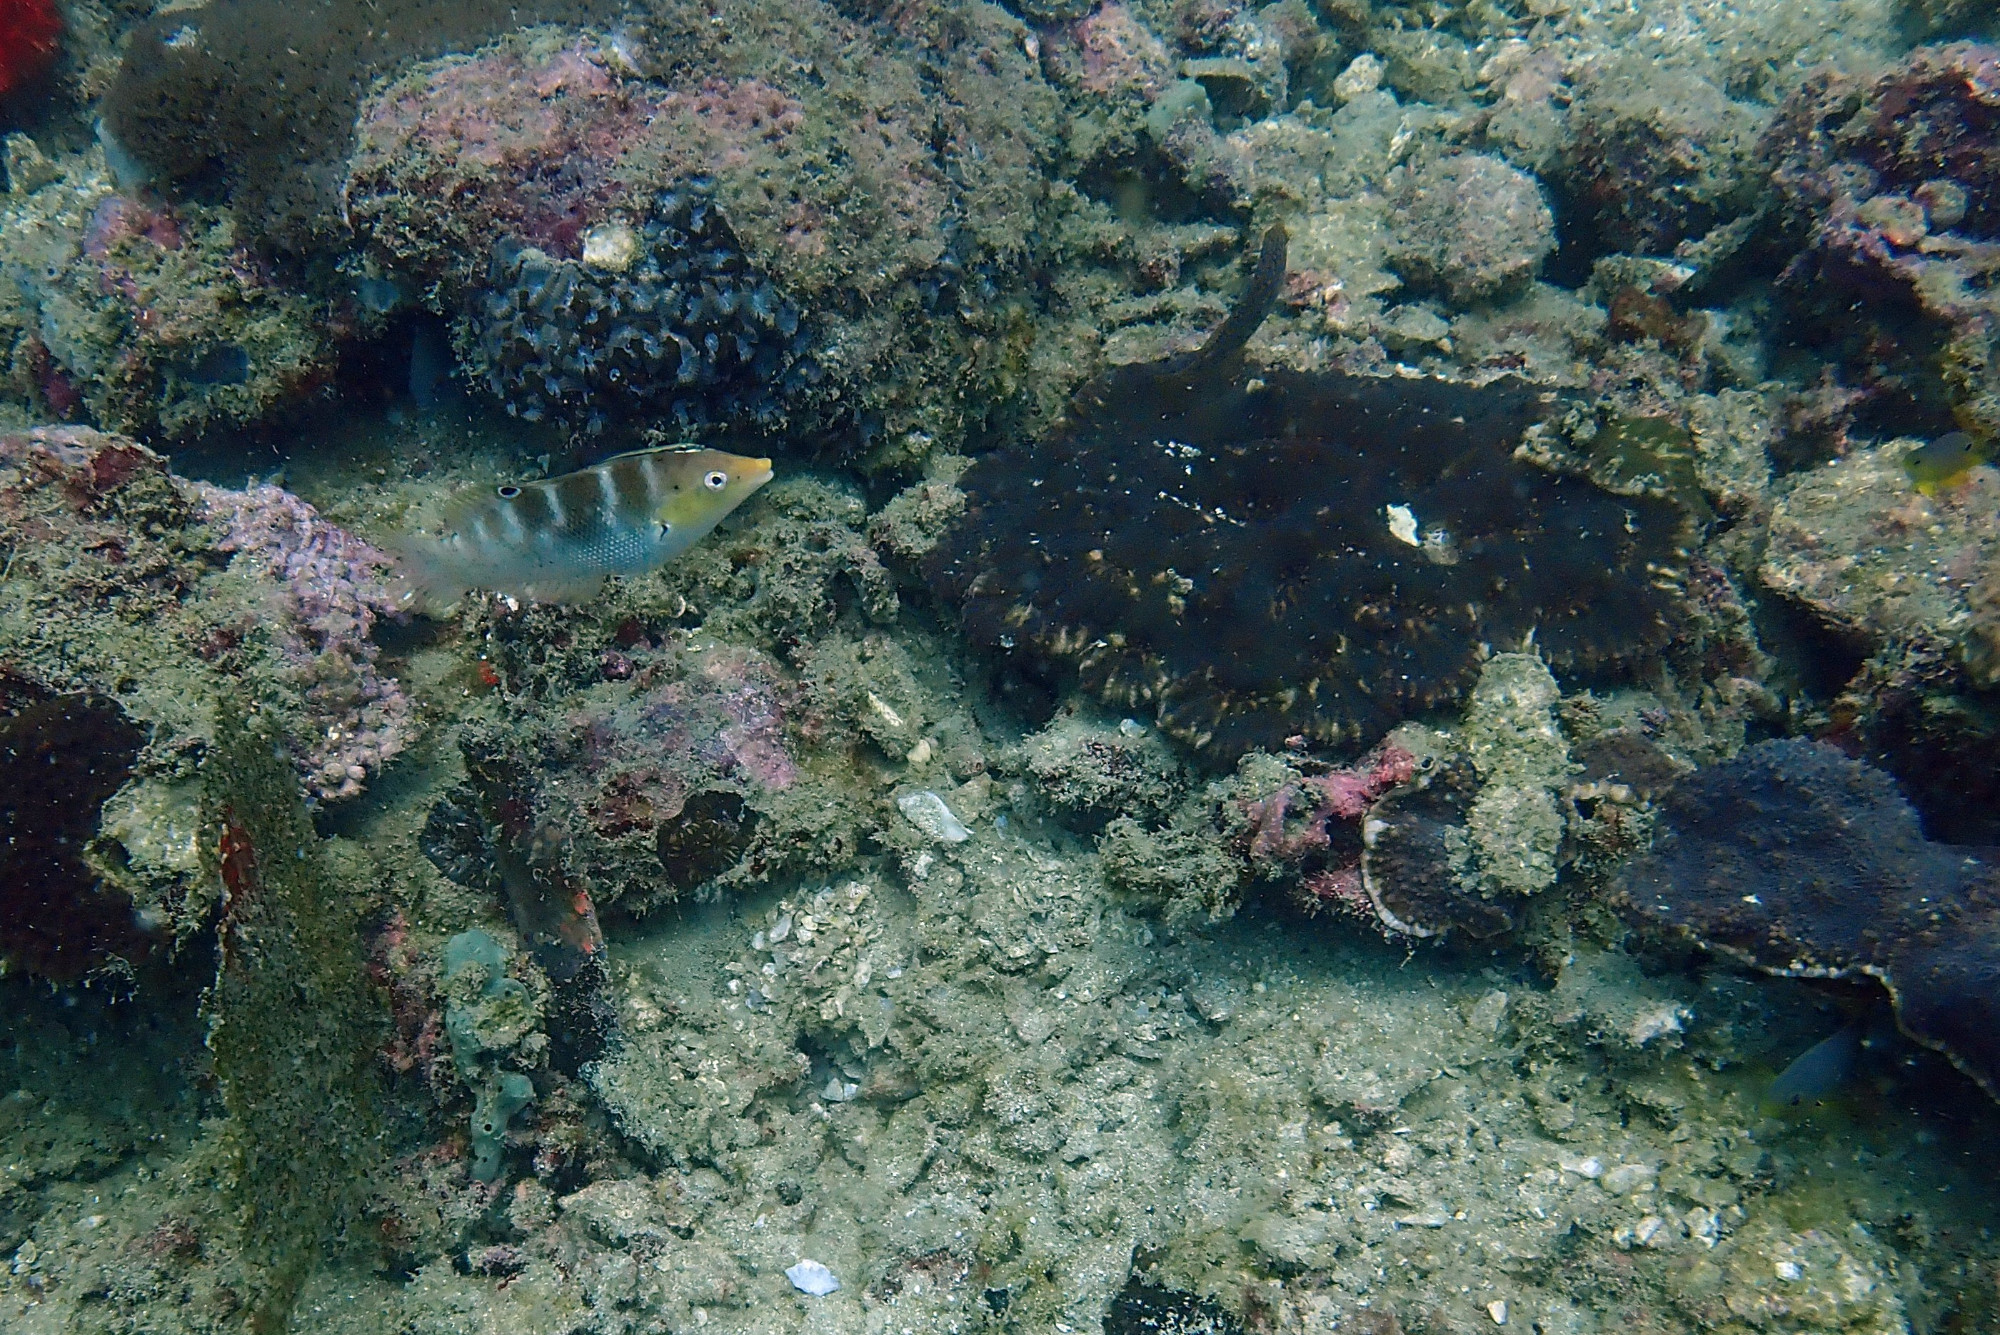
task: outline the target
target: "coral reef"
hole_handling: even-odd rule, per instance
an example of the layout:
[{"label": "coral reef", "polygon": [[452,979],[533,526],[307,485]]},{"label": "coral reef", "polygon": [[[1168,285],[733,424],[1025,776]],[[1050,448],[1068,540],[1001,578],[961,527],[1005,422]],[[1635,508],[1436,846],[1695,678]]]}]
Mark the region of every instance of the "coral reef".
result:
[{"label": "coral reef", "polygon": [[1505,649],[1533,641],[1559,672],[1631,662],[1664,646],[1679,615],[1673,585],[1684,557],[1682,520],[1673,506],[1645,497],[1616,497],[1514,460],[1517,437],[1547,409],[1530,386],[1244,368],[1229,357],[1264,315],[1253,294],[1197,354],[1124,369],[1083,390],[1066,427],[1052,438],[1002,449],[978,461],[962,480],[968,509],[953,541],[930,555],[928,573],[976,642],[1060,683],[1070,671],[1117,708],[1145,709],[1173,736],[1223,759],[1297,735],[1346,746],[1379,734],[1401,719],[1451,703],[1472,683],[1481,642]]},{"label": "coral reef", "polygon": [[978,6],[961,15],[968,27],[920,62],[902,45],[820,9],[771,49],[674,51],[659,84],[640,78],[629,49],[590,35],[543,28],[511,36],[471,56],[420,66],[368,99],[342,195],[376,276],[405,284],[441,313],[468,312],[460,343],[498,391],[525,414],[555,408],[584,425],[596,414],[800,431],[835,428],[896,450],[962,435],[967,424],[938,405],[958,401],[995,371],[978,340],[996,331],[996,279],[1028,258],[1051,134],[1052,100],[1015,42],[992,41],[1012,22]]},{"label": "coral reef", "polygon": [[1571,226],[1591,237],[1596,251],[1666,256],[1681,242],[1696,240],[1756,205],[1763,182],[1759,136],[1769,115],[1767,108],[1733,99],[1701,72],[1636,56],[1595,65],[1581,81],[1569,114],[1570,141],[1555,170],[1575,215]]},{"label": "coral reef", "polygon": [[8,138],[9,193],[0,209],[0,350],[16,393],[56,420],[87,416],[99,427],[171,442],[217,426],[258,421],[283,405],[297,403],[331,378],[333,361],[324,305],[281,281],[253,251],[228,212],[200,203],[161,204],[116,191],[100,161],[74,157],[51,163],[22,135]]},{"label": "coral reef", "polygon": [[535,19],[588,18],[592,6],[563,0],[529,6],[486,0],[398,0],[389,10],[362,0],[341,0],[308,10],[266,0],[222,0],[194,16],[173,11],[136,25],[103,103],[104,128],[118,152],[155,181],[190,192],[226,192],[238,217],[253,231],[301,252],[336,235],[339,169],[353,136],[357,103],[370,82],[409,61],[431,57]]},{"label": "coral reef", "polygon": [[1531,654],[1503,654],[1489,660],[1471,692],[1456,747],[1436,757],[1436,765],[1407,791],[1391,794],[1368,811],[1360,869],[1361,886],[1382,922],[1394,931],[1427,937],[1456,926],[1483,937],[1511,927],[1519,902],[1554,885],[1568,827],[1562,807],[1573,765],[1554,711],[1562,693],[1547,667]]},{"label": "coral reef", "polygon": [[533,422],[551,414],[582,424],[594,435],[612,419],[680,433],[719,422],[742,428],[769,428],[778,420],[781,400],[819,378],[799,311],[747,262],[697,179],[687,192],[662,195],[641,227],[619,234],[635,252],[620,263],[591,263],[588,232],[582,261],[557,260],[532,247],[495,255],[493,275],[469,322],[473,372],[514,412]]},{"label": "coral reef", "polygon": [[453,936],[444,944],[443,969],[447,999],[445,1026],[458,1076],[476,1092],[471,1121],[471,1174],[475,1181],[490,1182],[500,1175],[508,1125],[534,1098],[533,1082],[522,1072],[499,1069],[499,1062],[509,1049],[520,1048],[531,1053],[546,1047],[546,1038],[531,1046],[524,1043],[537,1029],[541,1017],[526,986],[507,975],[505,954],[497,939],[476,928]]},{"label": "coral reef", "polygon": [[1814,341],[1828,346],[1850,384],[1871,391],[1878,412],[1927,417],[1941,434],[1953,421],[1989,437],[2000,432],[2000,377],[1995,370],[1992,240],[2000,236],[2000,215],[1991,204],[2000,174],[2000,50],[1971,42],[1918,48],[1896,65],[1870,78],[1828,71],[1804,83],[1780,108],[1759,150],[1773,161],[1774,208],[1787,235],[1802,247],[1786,273],[1798,324],[1822,326]]},{"label": "coral reef", "polygon": [[411,702],[398,682],[378,667],[379,648],[370,638],[378,618],[400,616],[389,573],[390,556],[321,518],[313,508],[282,489],[265,483],[236,491],[197,483],[206,520],[221,527],[213,551],[231,556],[232,573],[272,590],[265,605],[247,609],[266,628],[280,673],[298,697],[300,758],[310,794],[322,801],[353,797],[370,775],[402,751],[416,731]]},{"label": "coral reef", "polygon": [[1886,775],[1820,742],[1789,740],[1762,743],[1680,782],[1664,798],[1654,847],[1620,882],[1636,914],[1773,974],[1811,977],[1876,976],[1889,988],[1904,1033],[1945,1053],[1995,1097],[2000,1099],[2000,1051],[1993,1045],[1997,1016],[1991,990],[1994,942],[2000,939],[2000,861],[1992,850],[1928,843],[1915,812]]},{"label": "coral reef", "polygon": [[[1983,1077],[1996,893],[1985,851],[1926,842],[1879,774],[1773,734],[1834,738],[1906,782],[1926,831],[1972,845],[1999,827],[2000,577],[1990,547],[1994,472],[1956,467],[1915,495],[1900,465],[1916,440],[1988,445],[1975,201],[1898,155],[1881,112],[1908,91],[1909,130],[1976,178],[1984,57],[1957,48],[1908,55],[1885,0],[1667,6],[638,0],[597,30],[581,4],[71,6],[57,98],[8,144],[0,242],[0,738],[89,789],[60,809],[6,803],[16,833],[63,841],[49,867],[69,906],[146,939],[97,953],[85,986],[49,986],[22,949],[0,974],[0,1327],[462,1331],[1098,1330],[1930,1335],[1992,1328],[2000,1197],[1975,1150],[2000,1128],[2000,1104],[1894,1030],[1884,973],[1906,1026]],[[764,437],[781,477],[670,565],[614,582],[590,605],[466,596],[453,616],[390,627],[380,556],[351,533],[421,515],[436,495],[566,471],[649,434]],[[1769,1112],[1798,1056],[1845,1034],[1854,1074],[1822,1106]],[[1632,929],[1649,891],[1708,915],[1693,937]],[[104,723],[106,767],[15,737]],[[129,440],[28,415],[117,423],[174,444],[181,472]],[[1780,186],[1748,145],[1778,103]]]},{"label": "coral reef", "polygon": [[217,701],[254,699],[280,719],[315,798],[349,799],[416,735],[410,700],[381,667],[369,632],[391,607],[383,555],[326,521],[296,497],[268,485],[238,492],[180,479],[153,453],[127,439],[73,426],[0,436],[0,537],[11,551],[10,585],[20,594],[0,622],[0,643],[15,675],[51,691],[94,691],[115,699],[149,735],[142,764],[151,778],[182,778],[209,737]]}]

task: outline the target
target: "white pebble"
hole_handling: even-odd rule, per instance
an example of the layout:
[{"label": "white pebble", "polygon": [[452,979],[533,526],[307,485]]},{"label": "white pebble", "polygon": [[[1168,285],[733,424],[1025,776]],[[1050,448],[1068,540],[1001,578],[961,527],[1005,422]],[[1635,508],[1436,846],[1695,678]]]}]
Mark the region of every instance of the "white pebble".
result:
[{"label": "white pebble", "polygon": [[970,838],[970,832],[935,791],[922,790],[897,798],[897,804],[903,815],[910,823],[935,841],[947,843],[963,842]]},{"label": "white pebble", "polygon": [[1640,1190],[1649,1190],[1656,1175],[1655,1170],[1642,1163],[1625,1163],[1611,1169],[1605,1173],[1601,1181],[1605,1189],[1616,1195],[1623,1195]]},{"label": "white pebble", "polygon": [[1506,1301],[1497,1299],[1487,1304],[1487,1311],[1494,1324],[1502,1326],[1507,1325],[1509,1314],[1509,1309]]},{"label": "white pebble", "polygon": [[1335,80],[1333,88],[1336,97],[1343,103],[1373,92],[1379,88],[1384,72],[1383,63],[1371,53],[1363,53],[1355,58]]},{"label": "white pebble", "polygon": [[837,1291],[842,1286],[826,1265],[809,1258],[800,1261],[784,1272],[793,1285],[800,1291],[813,1296],[823,1296]]}]

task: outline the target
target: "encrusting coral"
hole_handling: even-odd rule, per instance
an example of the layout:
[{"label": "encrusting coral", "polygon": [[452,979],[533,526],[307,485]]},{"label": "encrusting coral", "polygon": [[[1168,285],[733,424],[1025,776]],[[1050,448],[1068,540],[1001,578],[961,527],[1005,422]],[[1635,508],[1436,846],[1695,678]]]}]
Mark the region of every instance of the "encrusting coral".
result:
[{"label": "encrusting coral", "polygon": [[1478,672],[1481,643],[1504,649],[1533,643],[1560,673],[1632,662],[1664,646],[1676,625],[1685,522],[1674,505],[1644,496],[1620,497],[1515,460],[1517,438],[1548,410],[1541,394],[1517,380],[1483,384],[1246,366],[1236,354],[1263,318],[1284,271],[1284,234],[1269,237],[1251,293],[1197,353],[1119,370],[1082,390],[1067,423],[1049,439],[1012,445],[980,459],[962,479],[968,507],[956,536],[931,554],[928,573],[977,643],[1032,672],[1074,673],[1116,708],[1147,711],[1177,738],[1223,759],[1294,736],[1350,746],[1463,694]]},{"label": "encrusting coral", "polygon": [[1653,851],[1626,871],[1619,886],[1636,915],[1770,973],[1809,977],[1875,976],[1890,990],[1903,1031],[1945,1054],[2000,1099],[2000,1014],[1990,982],[2000,965],[2000,860],[1995,850],[1930,843],[1916,814],[1886,775],[1823,743],[1792,739],[1759,744],[1683,780],[1665,795]]}]

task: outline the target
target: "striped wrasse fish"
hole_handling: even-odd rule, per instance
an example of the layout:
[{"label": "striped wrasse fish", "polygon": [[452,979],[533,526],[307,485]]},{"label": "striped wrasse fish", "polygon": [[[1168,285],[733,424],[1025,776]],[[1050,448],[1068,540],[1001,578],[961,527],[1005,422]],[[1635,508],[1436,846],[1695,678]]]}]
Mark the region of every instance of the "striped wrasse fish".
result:
[{"label": "striped wrasse fish", "polygon": [[584,602],[596,596],[608,575],[639,575],[657,569],[688,549],[773,476],[771,462],[683,444],[620,454],[591,467],[550,479],[470,489],[448,500],[435,533],[414,532],[388,544],[399,558],[404,606],[429,615],[448,613],[468,592],[478,589],[538,602]]}]

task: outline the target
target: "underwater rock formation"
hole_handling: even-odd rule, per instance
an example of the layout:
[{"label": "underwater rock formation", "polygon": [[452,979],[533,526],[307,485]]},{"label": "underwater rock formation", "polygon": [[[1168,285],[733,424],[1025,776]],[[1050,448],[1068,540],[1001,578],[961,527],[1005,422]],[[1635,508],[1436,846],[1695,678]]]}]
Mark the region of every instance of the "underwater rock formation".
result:
[{"label": "underwater rock formation", "polygon": [[1895,1002],[1899,1024],[1910,1037],[1942,1052],[1997,1099],[2000,1093],[2000,997],[1992,982],[2000,972],[2000,851],[1926,842],[1918,817],[1887,775],[1822,743],[1793,739],[1761,743],[1679,782],[1661,801],[1654,847],[1623,874],[1618,888],[1638,918],[1688,934],[1704,946],[1775,975],[1810,977],[1872,976],[1881,980]]},{"label": "underwater rock formation", "polygon": [[363,972],[357,924],[374,868],[360,871],[318,837],[279,739],[230,702],[219,710],[214,744],[202,769],[203,872],[221,891],[215,980],[204,997],[208,1046],[228,1118],[221,1131],[221,1160],[216,1187],[230,1202],[250,1285],[236,1300],[248,1311],[252,1328],[274,1328],[287,1310],[301,1280],[334,1236],[354,1224],[384,1147],[381,1129],[383,1090],[374,1069],[381,1013]]},{"label": "underwater rock formation", "polygon": [[1413,284],[1442,291],[1454,304],[1463,306],[1500,298],[1527,286],[1556,245],[1554,217],[1533,177],[1490,155],[1465,153],[1447,156],[1395,172],[1392,183],[1396,239],[1389,262]]},{"label": "underwater rock formation", "polygon": [[336,0],[307,7],[264,0],[219,0],[198,10],[167,11],[133,30],[120,68],[103,102],[104,130],[118,155],[160,184],[197,193],[225,193],[251,231],[300,251],[336,232],[339,168],[351,141],[360,92],[402,64],[465,46],[528,21],[590,17],[589,0],[553,0],[528,6],[503,0]]},{"label": "underwater rock formation", "polygon": [[[1994,245],[2000,233],[2000,46],[1964,42],[1920,48],[1871,80],[1830,71],[1813,76],[1784,102],[1759,148],[1772,163],[1776,220],[1800,249],[1779,285],[1813,329],[1812,342],[1834,350],[1852,383],[1874,388],[1902,410],[1903,430],[1917,424],[1912,411],[1928,415],[1940,433],[1956,423],[1989,438],[2000,433],[2000,359],[1993,332],[2000,317],[1993,279],[2000,268]],[[1923,316],[1922,328],[1911,328],[1911,309]]]},{"label": "underwater rock formation", "polygon": [[171,776],[206,745],[217,701],[255,699],[279,718],[314,798],[351,798],[416,735],[411,702],[394,677],[377,666],[374,620],[392,611],[384,555],[331,524],[295,496],[267,484],[237,491],[187,481],[171,473],[161,457],[129,440],[78,426],[0,435],[0,542],[13,554],[9,574],[12,605],[0,612],[0,649],[15,674],[53,692],[90,691],[114,697],[147,733],[147,768]]},{"label": "underwater rock formation", "polygon": [[761,803],[791,787],[799,775],[784,739],[774,666],[753,652],[717,648],[706,653],[667,656],[577,696],[554,718],[518,713],[506,739],[478,734],[461,739],[473,784],[436,805],[425,828],[425,852],[447,877],[474,888],[508,894],[517,927],[552,977],[567,977],[583,962],[567,941],[598,938],[593,917],[586,932],[571,911],[585,886],[598,900],[636,914],[691,892],[737,865],[753,845]]},{"label": "underwater rock formation", "polygon": [[115,191],[102,167],[86,158],[52,162],[19,134],[6,141],[10,190],[0,207],[0,364],[10,363],[12,389],[49,419],[73,420],[86,415],[100,427],[167,440],[185,440],[212,426],[257,421],[280,405],[298,402],[332,376],[332,347],[321,302],[281,285],[225,210],[199,203],[166,204]]},{"label": "underwater rock formation", "polygon": [[1555,169],[1575,215],[1573,226],[1601,250],[1661,256],[1755,206],[1763,180],[1757,137],[1770,113],[1755,104],[1734,100],[1699,72],[1641,56],[1606,62],[1583,79],[1570,112],[1571,139]]},{"label": "underwater rock formation", "polygon": [[1117,708],[1149,713],[1172,735],[1222,760],[1294,736],[1352,746],[1413,715],[1454,702],[1476,678],[1483,650],[1535,646],[1557,672],[1585,672],[1634,661],[1666,644],[1676,623],[1684,521],[1673,505],[1647,497],[1615,497],[1580,479],[1549,474],[1513,458],[1516,440],[1548,407],[1534,387],[1506,380],[1486,384],[1247,367],[1237,354],[1266,312],[1285,269],[1282,231],[1268,239],[1251,294],[1197,353],[1115,371],[1081,391],[1068,421],[1047,440],[1015,443],[978,460],[960,483],[969,497],[964,522],[929,558],[928,575],[976,643],[1021,671],[1080,681]]},{"label": "underwater rock formation", "polygon": [[519,32],[473,54],[420,65],[367,99],[341,197],[363,245],[366,280],[399,288],[441,314],[463,317],[458,344],[495,390],[526,415],[555,407],[582,426],[596,416],[676,416],[760,429],[845,425],[864,434],[955,436],[967,394],[931,383],[969,384],[993,371],[979,342],[1000,277],[1029,255],[1053,136],[1054,99],[1000,11],[976,5],[919,57],[894,36],[818,9],[774,44],[661,46],[554,29]]}]

